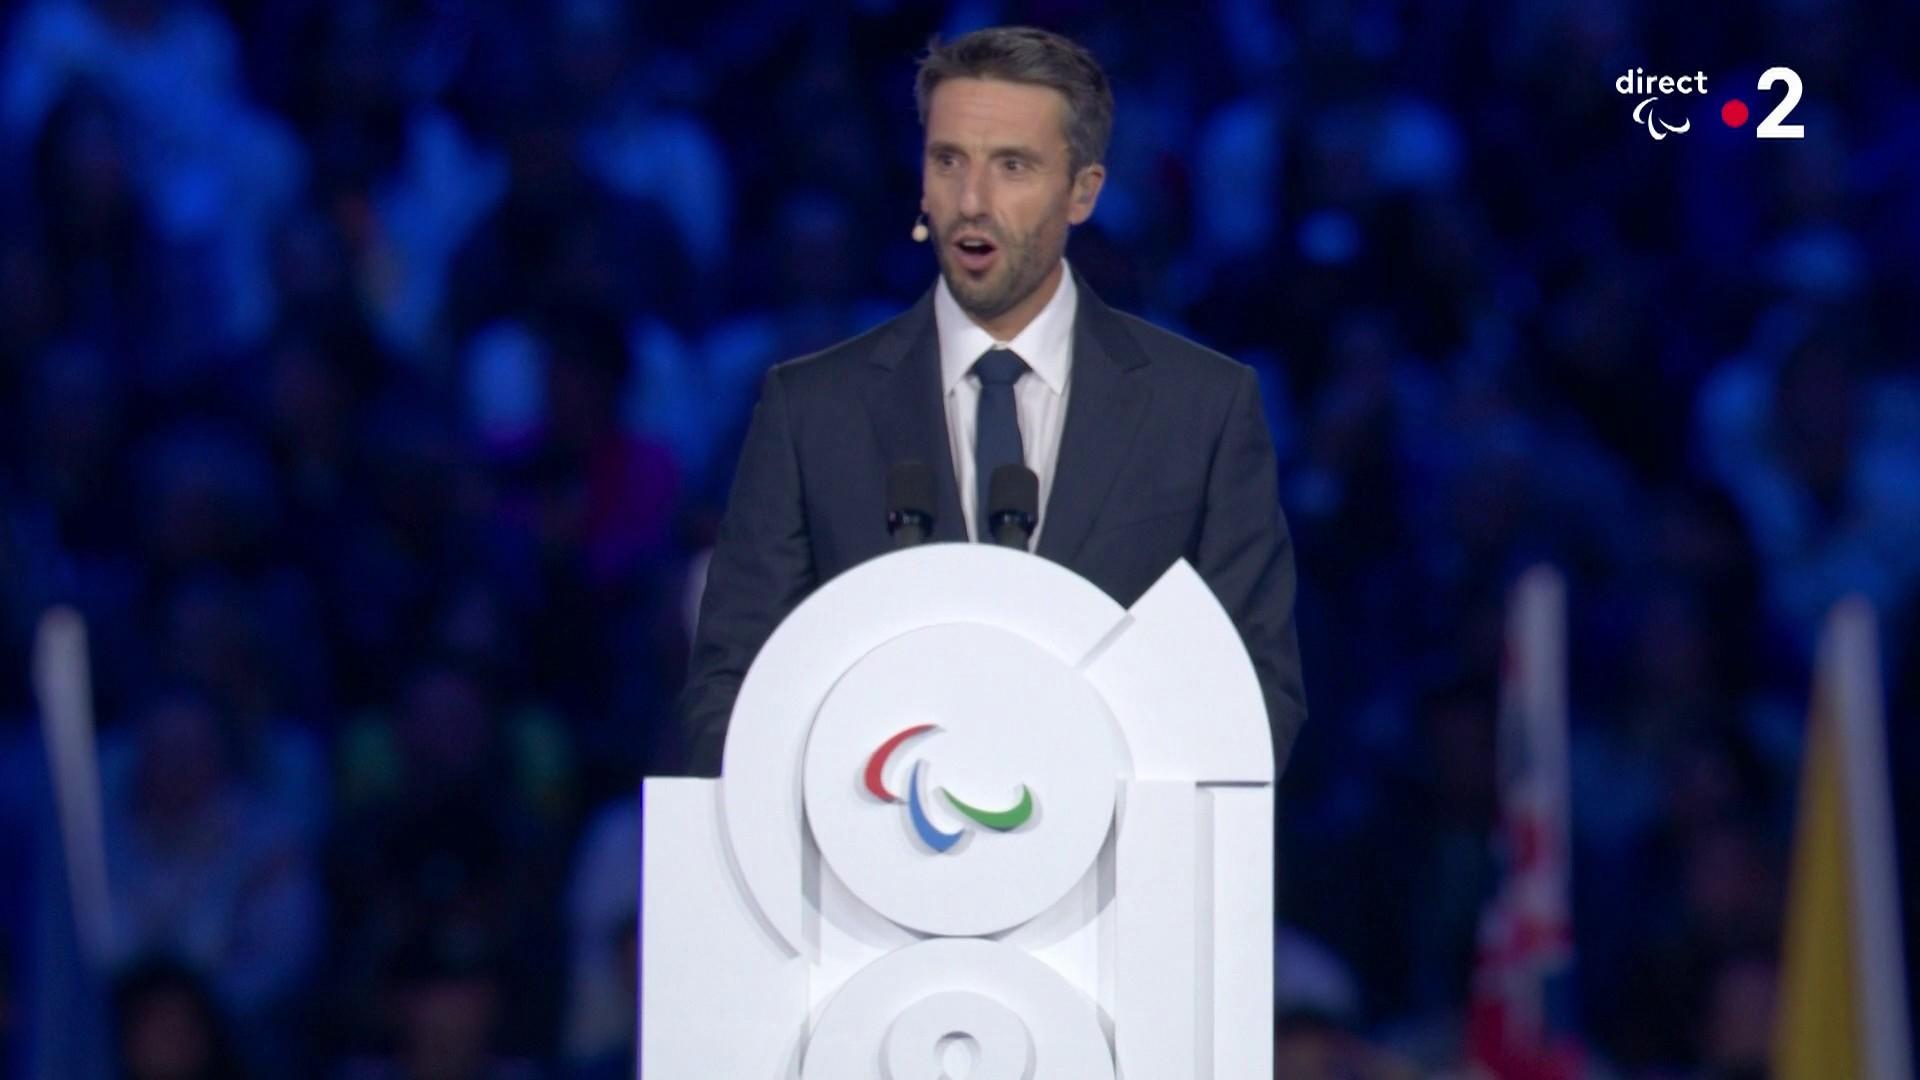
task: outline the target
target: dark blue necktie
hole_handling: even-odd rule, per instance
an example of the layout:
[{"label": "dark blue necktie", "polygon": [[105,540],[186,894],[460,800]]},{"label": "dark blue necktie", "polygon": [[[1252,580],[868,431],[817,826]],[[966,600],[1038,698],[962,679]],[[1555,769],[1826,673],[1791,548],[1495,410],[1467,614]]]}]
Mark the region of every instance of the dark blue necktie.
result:
[{"label": "dark blue necktie", "polygon": [[982,383],[977,412],[975,459],[977,497],[975,521],[977,535],[982,539],[990,538],[991,528],[988,518],[988,489],[992,474],[999,466],[1024,464],[1023,446],[1019,428],[1013,387],[1029,366],[1010,349],[996,348],[987,351],[976,362],[973,369]]}]

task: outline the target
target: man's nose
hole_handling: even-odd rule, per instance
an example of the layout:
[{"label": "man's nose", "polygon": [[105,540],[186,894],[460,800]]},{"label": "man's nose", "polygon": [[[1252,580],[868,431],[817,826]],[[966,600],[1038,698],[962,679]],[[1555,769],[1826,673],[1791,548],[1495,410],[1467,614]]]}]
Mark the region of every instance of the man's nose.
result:
[{"label": "man's nose", "polygon": [[986,168],[976,165],[967,169],[960,186],[958,210],[963,218],[970,219],[983,215],[988,203],[986,186],[988,177]]}]

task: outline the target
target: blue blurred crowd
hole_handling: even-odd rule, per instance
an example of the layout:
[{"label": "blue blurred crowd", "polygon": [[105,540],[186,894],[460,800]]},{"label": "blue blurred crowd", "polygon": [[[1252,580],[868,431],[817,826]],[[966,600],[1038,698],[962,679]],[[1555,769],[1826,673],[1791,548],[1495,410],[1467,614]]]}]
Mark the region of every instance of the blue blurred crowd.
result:
[{"label": "blue blurred crowd", "polygon": [[[1920,9],[1778,0],[1735,13],[1619,0],[1211,1],[1155,13],[1076,0],[632,5],[613,0],[22,0],[0,33],[0,714],[0,1060],[70,1076],[607,1077],[632,1075],[638,777],[676,771],[684,751],[672,721],[704,559],[760,372],[893,314],[932,284],[933,261],[906,236],[919,200],[911,65],[930,33],[1029,21],[1075,35],[1107,65],[1119,99],[1106,195],[1069,255],[1099,295],[1259,367],[1301,569],[1300,630],[1312,713],[1283,786],[1277,1011],[1281,1076],[1405,1076],[1458,1062],[1477,917],[1495,882],[1493,717],[1506,587],[1521,566],[1550,559],[1571,579],[1574,876],[1581,1030],[1601,1068],[1632,1077],[1751,1076],[1765,1057],[1812,640],[1828,603],[1856,590],[1882,615],[1895,775],[1920,754],[1920,298]],[[53,603],[76,605],[89,626],[111,907],[107,981],[89,992],[71,924],[28,663],[36,620]],[[1612,83],[1635,65],[1717,79],[1685,137],[1651,140]],[[1763,143],[1714,114],[1776,63],[1801,74],[1803,141]]]}]

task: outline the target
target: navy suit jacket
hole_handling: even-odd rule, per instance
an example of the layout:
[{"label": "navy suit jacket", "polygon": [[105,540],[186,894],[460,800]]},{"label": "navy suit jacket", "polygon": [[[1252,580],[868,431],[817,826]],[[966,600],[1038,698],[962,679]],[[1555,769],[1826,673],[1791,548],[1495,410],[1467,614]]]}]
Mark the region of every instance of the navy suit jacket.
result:
[{"label": "navy suit jacket", "polygon": [[[1277,769],[1282,769],[1306,713],[1294,619],[1295,571],[1292,545],[1278,499],[1277,465],[1253,369],[1107,306],[1080,279],[1067,413],[1036,554],[1067,566],[1128,607],[1179,557],[1192,563],[1232,617],[1254,662],[1272,727]],[[680,709],[697,775],[716,775],[733,703],[748,667],[777,624],[815,588],[855,565],[893,549],[885,521],[887,477],[893,463],[918,459],[933,468],[938,498],[934,540],[967,540],[948,436],[931,289],[913,308],[863,335],[769,370],[749,427],[711,560]]]}]

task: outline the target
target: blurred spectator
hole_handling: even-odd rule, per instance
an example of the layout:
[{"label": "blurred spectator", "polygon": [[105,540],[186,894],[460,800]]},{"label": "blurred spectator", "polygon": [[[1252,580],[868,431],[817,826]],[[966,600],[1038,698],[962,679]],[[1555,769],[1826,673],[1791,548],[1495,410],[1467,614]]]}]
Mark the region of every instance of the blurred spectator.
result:
[{"label": "blurred spectator", "polygon": [[1709,467],[1739,503],[1760,549],[1766,573],[1765,594],[1771,610],[1806,652],[1824,609],[1846,592],[1859,591],[1883,610],[1894,610],[1920,579],[1920,449],[1913,422],[1920,414],[1914,377],[1878,371],[1884,359],[1866,352],[1863,329],[1848,313],[1838,312],[1801,331],[1784,352],[1729,360],[1702,390],[1699,445]]},{"label": "blurred spectator", "polygon": [[581,116],[580,152],[583,162],[604,183],[628,198],[659,204],[673,224],[692,270],[710,282],[727,254],[732,198],[723,153],[709,127],[683,108],[699,79],[685,59],[662,52],[649,54],[636,47],[647,39],[634,33],[629,9],[610,0],[566,0],[555,7],[554,60],[561,102]]},{"label": "blurred spectator", "polygon": [[1355,1033],[1323,1016],[1309,1013],[1293,1013],[1277,1017],[1275,1023],[1274,1060],[1276,1080],[1410,1080],[1423,1074],[1417,1065],[1405,1057],[1371,1045]]},{"label": "blurred spectator", "polygon": [[1715,975],[1706,1019],[1707,1033],[1702,1056],[1709,1075],[1726,1080],[1758,1080],[1768,1076],[1772,1045],[1777,970],[1770,960],[1763,956],[1728,960]]},{"label": "blurred spectator", "polygon": [[34,141],[34,185],[31,193],[40,223],[53,327],[70,329],[122,350],[136,346],[160,321],[161,304],[155,273],[160,263],[147,212],[138,201],[126,128],[131,124],[117,105],[89,87],[81,87],[61,98]]},{"label": "blurred spectator", "polygon": [[135,729],[103,748],[108,878],[112,888],[113,955],[123,962],[158,952],[177,956],[201,973],[236,1026],[237,1041],[258,1063],[291,1049],[283,1011],[293,1006],[322,946],[322,901],[309,850],[299,827],[241,773],[237,729],[210,696],[187,688],[156,695]]},{"label": "blurred spectator", "polygon": [[526,437],[494,448],[495,522],[532,545],[540,609],[530,617],[525,644],[535,677],[573,721],[586,760],[611,770],[605,778],[592,778],[594,800],[629,787],[661,725],[676,676],[655,658],[681,654],[660,647],[658,629],[672,617],[664,569],[673,539],[680,474],[665,446],[626,429],[619,416],[633,365],[623,327],[604,309],[564,304],[543,313],[532,326],[528,354],[540,373],[538,424]]},{"label": "blurred spectator", "polygon": [[288,715],[280,688],[290,680],[282,674],[302,659],[298,640],[276,640],[276,628],[311,626],[304,618],[261,609],[255,591],[217,575],[183,581],[166,601],[160,638],[161,679],[181,679],[204,689],[225,710],[231,724],[232,766],[254,786],[260,798],[274,804],[283,819],[314,843],[321,839],[330,811],[328,771],[322,746],[314,732]]},{"label": "blurred spectator", "polygon": [[1366,1043],[1356,1032],[1362,1011],[1359,990],[1352,972],[1326,945],[1283,925],[1277,929],[1274,962],[1275,992],[1274,1076],[1279,1080],[1297,1078],[1364,1078],[1368,1080],[1395,1080],[1419,1075],[1412,1062]]},{"label": "blurred spectator", "polygon": [[571,995],[566,1030],[566,1056],[581,1078],[632,1074],[637,1012],[637,923],[641,830],[640,799],[631,795],[603,808],[587,825],[571,877],[568,896]]},{"label": "blurred spectator", "polygon": [[408,943],[431,934],[452,934],[495,957],[500,973],[528,997],[503,1020],[502,1044],[524,1051],[552,1045],[560,1011],[559,908],[571,785],[564,737],[538,711],[514,712],[496,696],[489,677],[456,660],[421,663],[407,679],[392,715],[372,716],[348,729],[339,747],[344,818],[332,852],[331,885],[343,908],[334,963],[346,1040],[365,1046],[380,1023],[370,985]]},{"label": "blurred spectator", "polygon": [[381,990],[382,1014],[391,1020],[392,1057],[352,1062],[341,1074],[342,1080],[520,1080],[544,1075],[532,1063],[498,1053],[504,1014],[523,1003],[507,1000],[501,976],[482,941],[444,930],[426,933],[397,956]]},{"label": "blurred spectator", "polygon": [[645,557],[657,555],[666,543],[677,478],[673,461],[660,446],[623,431],[619,411],[633,366],[623,328],[606,313],[589,308],[561,307],[548,312],[537,325],[542,373],[542,425],[524,445],[506,447],[503,509],[538,538],[549,562],[578,563],[577,571],[595,585],[617,584],[631,576]]},{"label": "blurred spectator", "polygon": [[203,983],[189,969],[163,960],[150,960],[131,967],[117,982],[114,995],[118,1034],[118,1071],[129,1080],[236,1080],[248,1074],[230,1047],[220,1009]]},{"label": "blurred spectator", "polygon": [[128,174],[166,245],[174,272],[168,310],[151,313],[184,355],[247,341],[266,330],[275,300],[266,287],[267,238],[273,222],[293,203],[304,169],[302,149],[283,123],[246,102],[237,71],[238,40],[219,12],[200,3],[163,0],[36,0],[15,24],[0,107],[9,136],[29,140],[64,96],[81,84],[102,92],[127,120]]}]

